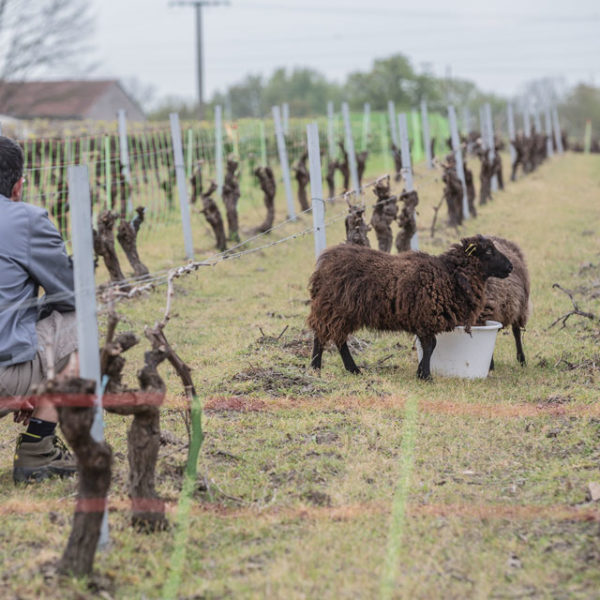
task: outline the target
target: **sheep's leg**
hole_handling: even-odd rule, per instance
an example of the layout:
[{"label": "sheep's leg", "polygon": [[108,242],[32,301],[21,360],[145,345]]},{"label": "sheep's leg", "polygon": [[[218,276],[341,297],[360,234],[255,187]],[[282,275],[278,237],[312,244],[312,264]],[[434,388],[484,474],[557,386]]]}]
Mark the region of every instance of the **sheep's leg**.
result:
[{"label": "sheep's leg", "polygon": [[356,374],[360,374],[360,370],[354,361],[346,342],[345,342],[340,346],[338,347],[343,361],[344,367],[350,372]]},{"label": "sheep's leg", "polygon": [[323,349],[323,344],[319,340],[315,334],[314,338],[312,356],[311,363],[311,367],[314,369],[319,370],[321,369]]},{"label": "sheep's leg", "polygon": [[430,365],[430,359],[436,345],[436,339],[434,335],[430,337],[419,338],[423,351],[423,355],[417,370],[417,378],[425,380],[431,380]]},{"label": "sheep's leg", "polygon": [[492,356],[490,364],[489,371],[493,371],[495,369],[494,358],[493,356]]},{"label": "sheep's leg", "polygon": [[525,365],[526,361],[522,344],[521,333],[520,327],[513,324],[512,329],[515,340],[517,352],[517,359],[521,365]]}]

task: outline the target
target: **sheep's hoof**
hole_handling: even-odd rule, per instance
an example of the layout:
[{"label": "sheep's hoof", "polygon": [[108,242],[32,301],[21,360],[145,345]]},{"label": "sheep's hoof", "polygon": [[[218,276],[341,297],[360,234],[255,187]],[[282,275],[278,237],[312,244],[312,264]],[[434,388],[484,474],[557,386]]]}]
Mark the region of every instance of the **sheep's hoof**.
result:
[{"label": "sheep's hoof", "polygon": [[433,377],[432,379],[431,373],[424,373],[420,368],[417,372],[417,378],[424,381],[433,381]]}]

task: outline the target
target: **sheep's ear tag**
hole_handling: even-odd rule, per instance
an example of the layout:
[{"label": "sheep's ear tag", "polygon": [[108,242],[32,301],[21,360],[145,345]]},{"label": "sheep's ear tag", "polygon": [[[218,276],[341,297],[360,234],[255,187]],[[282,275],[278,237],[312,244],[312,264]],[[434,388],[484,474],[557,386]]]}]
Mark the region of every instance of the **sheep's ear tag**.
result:
[{"label": "sheep's ear tag", "polygon": [[466,254],[469,256],[471,256],[475,251],[477,247],[476,244],[472,243],[470,243],[465,250],[465,254]]}]

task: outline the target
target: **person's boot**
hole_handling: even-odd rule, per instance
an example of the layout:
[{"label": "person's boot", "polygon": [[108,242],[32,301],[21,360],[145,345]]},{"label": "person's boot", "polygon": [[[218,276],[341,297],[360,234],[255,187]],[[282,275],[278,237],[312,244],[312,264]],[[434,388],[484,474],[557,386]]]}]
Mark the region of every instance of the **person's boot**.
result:
[{"label": "person's boot", "polygon": [[13,472],[13,478],[15,483],[35,481],[41,481],[52,476],[68,477],[74,475],[77,471],[77,465],[76,460],[62,440],[55,435],[46,436],[37,440],[28,434],[21,434],[18,439],[15,454]]}]

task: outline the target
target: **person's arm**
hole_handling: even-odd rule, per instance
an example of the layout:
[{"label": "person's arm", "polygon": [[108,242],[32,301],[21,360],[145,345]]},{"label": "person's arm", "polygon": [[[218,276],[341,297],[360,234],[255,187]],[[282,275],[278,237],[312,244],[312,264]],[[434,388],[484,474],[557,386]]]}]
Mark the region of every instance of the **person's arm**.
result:
[{"label": "person's arm", "polygon": [[[45,295],[41,300],[40,316],[46,316],[54,310],[61,312],[75,311],[73,268],[71,259],[67,255],[64,243],[59,233],[49,219],[46,211],[35,210],[30,213],[30,240],[28,270],[31,276],[45,291]],[[57,295],[61,296],[57,299],[51,299]]]}]

